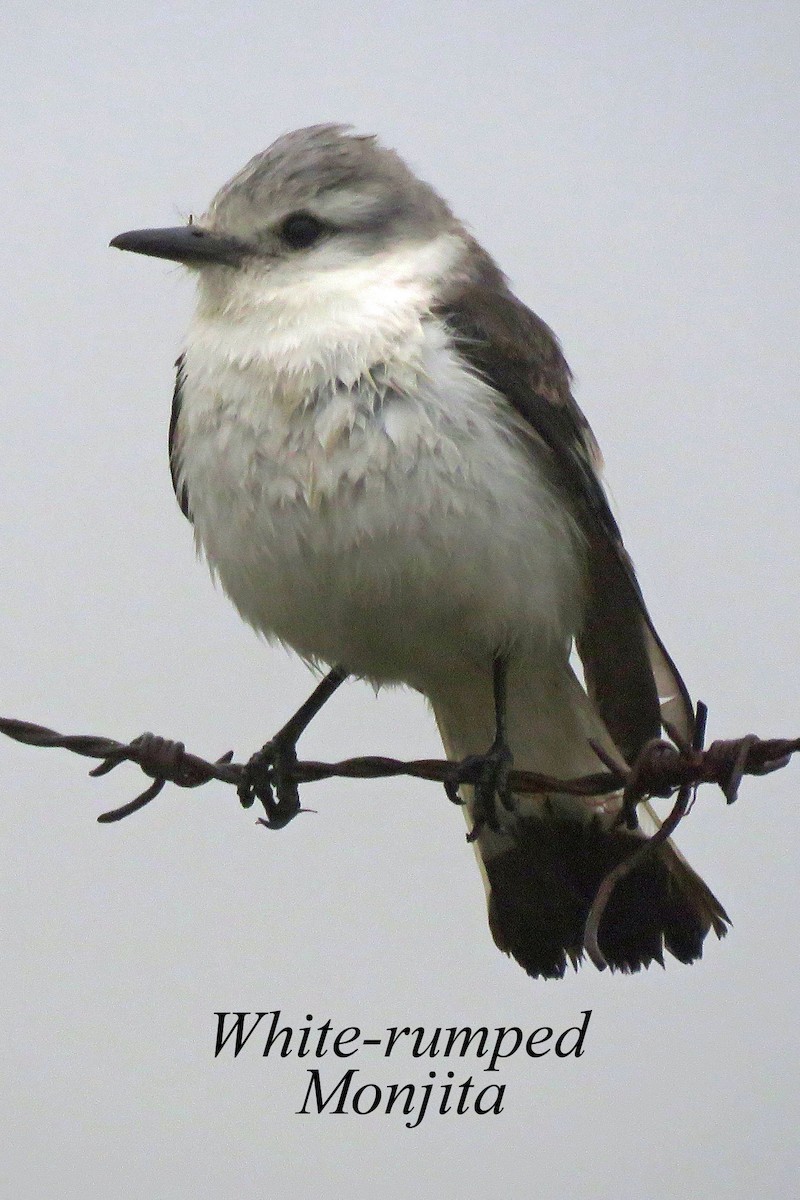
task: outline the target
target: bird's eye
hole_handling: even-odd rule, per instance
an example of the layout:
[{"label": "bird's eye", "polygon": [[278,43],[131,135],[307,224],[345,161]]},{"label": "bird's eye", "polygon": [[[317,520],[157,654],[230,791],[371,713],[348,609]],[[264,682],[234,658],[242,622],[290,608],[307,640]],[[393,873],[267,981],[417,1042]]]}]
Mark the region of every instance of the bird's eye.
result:
[{"label": "bird's eye", "polygon": [[312,215],[306,212],[295,212],[286,217],[279,228],[279,236],[284,243],[294,249],[306,248],[312,245],[322,236],[326,228],[324,224]]}]

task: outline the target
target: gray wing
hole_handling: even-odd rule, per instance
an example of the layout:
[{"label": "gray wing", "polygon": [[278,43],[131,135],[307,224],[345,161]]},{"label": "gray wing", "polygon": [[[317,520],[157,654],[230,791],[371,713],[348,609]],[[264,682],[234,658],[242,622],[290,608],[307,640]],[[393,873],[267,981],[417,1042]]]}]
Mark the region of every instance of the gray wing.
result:
[{"label": "gray wing", "polygon": [[548,449],[555,482],[567,496],[588,539],[588,600],[577,644],[589,693],[620,751],[631,762],[646,741],[660,734],[664,718],[690,742],[694,725],[693,708],[686,686],[653,627],[631,563],[598,475],[599,453],[590,428],[571,394],[571,374],[552,330],[511,293],[500,270],[474,242],[471,274],[435,311],[447,321],[461,353],[481,376],[503,395]]},{"label": "gray wing", "polygon": [[177,429],[181,411],[182,391],[184,380],[184,356],[180,355],[176,362],[176,377],[171,410],[168,441],[170,471],[175,494],[182,512],[191,523],[192,518],[189,506],[188,495],[185,485],[180,482],[180,464],[177,434]]}]

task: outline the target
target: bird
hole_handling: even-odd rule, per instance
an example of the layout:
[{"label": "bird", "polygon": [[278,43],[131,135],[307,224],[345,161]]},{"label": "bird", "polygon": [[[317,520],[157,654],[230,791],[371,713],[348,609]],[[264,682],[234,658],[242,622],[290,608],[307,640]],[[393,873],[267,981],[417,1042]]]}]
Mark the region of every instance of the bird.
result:
[{"label": "bird", "polygon": [[[600,880],[643,842],[643,829],[627,827],[620,795],[514,794],[507,783],[511,765],[563,780],[596,772],[609,761],[630,765],[665,724],[691,742],[694,717],[689,693],[652,623],[604,488],[598,444],[572,393],[572,376],[555,333],[513,293],[506,276],[444,199],[383,142],[340,124],[319,124],[285,134],[247,163],[216,195],[205,213],[176,228],[132,230],[112,239],[112,247],[181,263],[197,278],[197,304],[179,357],[169,432],[169,461],[175,493],[210,569],[247,624],[329,674],[272,747],[291,753],[296,736],[344,678],[354,676],[379,687],[405,684],[428,699],[453,773],[449,793],[464,809],[486,893],[490,931],[498,947],[534,978],[559,978],[583,960],[583,927]],[[730,922],[718,899],[668,840],[617,885],[602,920],[598,946],[611,969],[627,973],[664,961],[665,950],[685,964],[698,960],[709,930],[723,937]]]}]

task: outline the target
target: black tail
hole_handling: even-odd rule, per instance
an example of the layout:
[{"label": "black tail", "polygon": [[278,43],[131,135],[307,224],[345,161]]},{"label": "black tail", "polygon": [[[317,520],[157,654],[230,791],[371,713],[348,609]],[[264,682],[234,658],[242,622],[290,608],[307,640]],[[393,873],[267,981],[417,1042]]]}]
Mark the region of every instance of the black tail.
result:
[{"label": "black tail", "polygon": [[[563,819],[526,819],[515,827],[513,844],[491,857],[483,857],[489,885],[489,923],[496,945],[511,956],[533,977],[562,978],[570,961],[576,968],[583,956],[582,939],[589,908],[603,877],[641,844],[641,836],[622,829],[606,830],[596,821],[587,824]],[[667,842],[620,881],[612,893],[601,922],[598,943],[610,968],[631,973],[656,962],[662,965],[664,948],[681,961],[689,964],[702,956],[703,941],[711,928],[721,939],[730,924],[726,912],[699,877]]]}]

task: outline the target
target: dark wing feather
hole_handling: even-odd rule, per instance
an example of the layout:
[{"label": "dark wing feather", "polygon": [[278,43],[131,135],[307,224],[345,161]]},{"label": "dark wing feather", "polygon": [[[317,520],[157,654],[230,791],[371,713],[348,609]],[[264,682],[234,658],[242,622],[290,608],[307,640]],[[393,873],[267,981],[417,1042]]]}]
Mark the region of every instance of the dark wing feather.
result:
[{"label": "dark wing feather", "polygon": [[175,494],[182,512],[191,523],[192,518],[189,506],[187,489],[180,479],[181,474],[177,430],[181,409],[182,391],[185,375],[184,358],[182,354],[176,361],[176,378],[172,402],[168,439],[170,471]]},{"label": "dark wing feather", "polygon": [[470,273],[435,311],[448,322],[460,351],[476,372],[502,394],[547,447],[557,485],[564,491],[586,536],[588,597],[584,620],[577,642],[588,690],[619,749],[630,762],[648,739],[659,735],[663,716],[690,742],[693,726],[693,709],[687,689],[653,627],[632,566],[597,472],[599,453],[589,426],[571,394],[569,369],[552,330],[511,293],[501,272],[485,252],[473,241]]}]

